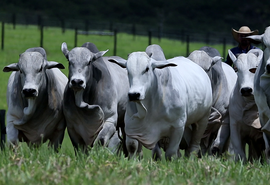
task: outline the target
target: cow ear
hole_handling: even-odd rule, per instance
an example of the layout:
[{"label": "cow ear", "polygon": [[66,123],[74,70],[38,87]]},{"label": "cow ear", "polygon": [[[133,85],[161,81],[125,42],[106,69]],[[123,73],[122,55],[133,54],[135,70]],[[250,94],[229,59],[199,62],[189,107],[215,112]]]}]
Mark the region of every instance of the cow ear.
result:
[{"label": "cow ear", "polygon": [[110,50],[105,50],[107,51],[102,51],[95,53],[92,59],[93,61],[101,57]]},{"label": "cow ear", "polygon": [[61,69],[65,69],[64,65],[60,63],[53,61],[48,61],[45,67],[47,69],[57,68]]},{"label": "cow ear", "polygon": [[223,59],[223,58],[224,57],[216,56],[212,58],[212,63],[216,64],[217,62]]},{"label": "cow ear", "polygon": [[252,68],[248,70],[252,73],[255,73],[257,69],[258,68]]},{"label": "cow ear", "polygon": [[216,64],[216,63],[222,59],[223,59],[223,58],[219,56],[216,56],[212,58],[211,67]]},{"label": "cow ear", "polygon": [[222,59],[222,57],[218,56],[216,56],[211,59],[211,61],[212,59],[210,67],[205,71],[210,71],[210,70],[216,63]]},{"label": "cow ear", "polygon": [[122,59],[119,59],[109,58],[108,61],[114,63],[118,64],[120,67],[125,68],[126,68],[126,60]]},{"label": "cow ear", "polygon": [[19,68],[17,63],[12,63],[14,64],[11,64],[3,68],[3,72],[17,71],[19,71]]},{"label": "cow ear", "polygon": [[159,61],[157,62],[153,62],[152,64],[152,68],[155,69],[156,68],[160,69],[171,66],[173,67],[178,65],[174,63],[169,63],[166,61]]},{"label": "cow ear", "polygon": [[68,55],[69,51],[68,50],[67,45],[64,41],[61,46],[61,49],[66,58],[68,59]]},{"label": "cow ear", "polygon": [[149,53],[146,54],[151,58],[153,53],[151,52]]},{"label": "cow ear", "polygon": [[261,61],[263,57],[263,51],[259,49],[252,49],[248,52],[251,53],[255,54],[258,59],[258,61]]},{"label": "cow ear", "polygon": [[230,49],[228,50],[229,56],[233,62],[233,63],[237,60],[236,56],[232,53]]}]

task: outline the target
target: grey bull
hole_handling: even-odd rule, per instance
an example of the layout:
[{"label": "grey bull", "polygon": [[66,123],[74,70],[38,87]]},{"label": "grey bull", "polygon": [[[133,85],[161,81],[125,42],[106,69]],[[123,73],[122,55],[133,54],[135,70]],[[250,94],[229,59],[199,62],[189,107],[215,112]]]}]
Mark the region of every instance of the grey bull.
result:
[{"label": "grey bull", "polygon": [[[69,62],[69,68],[68,83],[65,90],[64,97],[64,112],[67,122],[67,129],[71,140],[76,151],[79,147],[86,152],[88,147],[92,146],[94,142],[98,142],[102,145],[110,145],[110,141],[114,140],[114,145],[118,145],[116,127],[124,125],[124,116],[126,108],[128,89],[128,80],[126,71],[117,65],[108,62],[108,57],[102,56],[108,51],[99,51],[93,43],[86,43],[81,47],[76,47],[69,51],[65,42],[63,43],[61,48],[63,53]],[[121,58],[115,56],[114,58],[121,60]]]},{"label": "grey bull", "polygon": [[59,63],[51,61],[47,61],[45,49],[41,48],[30,48],[20,55],[19,62],[4,67],[3,71],[8,72],[13,71],[10,76],[8,83],[7,94],[7,103],[8,107],[7,116],[7,141],[11,144],[15,144],[19,141],[25,141],[25,142],[38,145],[49,140],[49,144],[54,146],[56,150],[62,142],[66,126],[62,106],[64,89],[67,83],[67,77],[57,68],[64,69],[63,65]]},{"label": "grey bull", "polygon": [[[211,109],[211,113],[209,119],[208,125],[203,137],[201,143],[202,154],[209,153],[220,154],[226,150],[229,136],[229,111],[228,109],[230,96],[234,86],[236,82],[237,76],[232,68],[226,64],[222,62],[219,52],[214,48],[209,47],[206,46],[199,49],[201,50],[196,50],[191,53],[188,58],[203,68],[208,75],[211,82],[212,91],[213,99],[213,104]],[[214,146],[214,149],[210,147]]]},{"label": "grey bull", "polygon": [[203,133],[207,125],[207,121],[209,116],[212,103],[212,93],[210,81],[205,72],[197,65],[192,62],[188,59],[183,57],[178,57],[164,61],[158,61],[148,56],[146,52],[132,52],[129,56],[127,61],[112,59],[109,60],[127,69],[128,73],[130,87],[129,88],[129,101],[127,105],[127,110],[125,116],[125,129],[127,136],[136,139],[149,149],[153,149],[162,138],[167,140],[165,155],[166,159],[170,159],[173,157],[177,157],[180,143],[186,126],[193,125],[193,131],[192,138],[186,151],[188,155],[199,150],[200,141]]}]

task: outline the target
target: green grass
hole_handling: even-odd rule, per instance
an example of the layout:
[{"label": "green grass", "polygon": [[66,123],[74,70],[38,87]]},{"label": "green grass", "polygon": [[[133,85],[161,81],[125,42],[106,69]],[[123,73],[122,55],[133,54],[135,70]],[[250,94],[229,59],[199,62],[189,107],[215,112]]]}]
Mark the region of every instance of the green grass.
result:
[{"label": "green grass", "polygon": [[[127,160],[122,156],[118,156],[103,148],[94,148],[88,156],[81,154],[75,156],[68,136],[66,135],[64,141],[63,146],[59,153],[56,153],[44,145],[37,149],[27,147],[25,143],[19,145],[16,149],[0,151],[1,156],[0,165],[0,184],[79,184],[104,184],[108,185],[113,184],[161,184],[171,185],[180,184],[244,184],[268,184],[270,169],[268,164],[263,165],[258,162],[245,164],[232,162],[229,157],[220,158],[204,157],[200,159],[194,157],[188,158],[184,157],[173,161],[167,161],[163,160],[159,162],[152,161],[150,151],[144,148],[144,158],[141,160]],[[29,48],[39,46],[40,42],[40,32],[36,26],[25,26],[17,25],[14,31],[12,25],[6,24],[5,31],[5,47],[3,51],[0,51],[0,69],[9,64],[17,62],[20,54]],[[66,68],[63,72],[67,75],[67,62],[60,49],[62,42],[67,42],[69,50],[74,47],[74,30],[68,30],[63,34],[59,28],[44,28],[44,40],[43,44],[48,56],[48,60],[55,61],[63,63]],[[144,51],[148,44],[148,38],[141,36],[134,37],[123,33],[119,33],[117,39],[117,55],[126,59],[128,54],[134,51]],[[166,58],[171,58],[177,56],[186,56],[186,44],[176,40],[152,38],[152,43],[158,44],[163,48]],[[107,56],[113,55],[113,37],[109,36],[102,36],[90,35],[86,36],[80,35],[78,38],[78,47],[87,41],[95,43],[100,50],[104,50],[109,49]],[[6,89],[9,73],[0,72],[0,109],[7,109],[6,100]],[[190,43],[190,52],[205,45],[204,43]],[[221,45],[211,45],[222,53],[223,49]],[[226,50],[233,46],[228,45]]]},{"label": "green grass", "polygon": [[143,184],[164,184],[168,185],[183,184],[233,184],[238,185],[257,184],[268,184],[270,170],[269,165],[263,165],[259,163],[249,164],[235,163],[229,160],[218,159],[209,157],[203,157],[202,159],[194,158],[181,158],[177,160],[156,162],[147,157],[141,160],[128,160],[122,156],[118,156],[103,148],[93,148],[88,156],[80,154],[76,157],[68,151],[62,151],[56,153],[44,145],[38,149],[31,149],[24,145],[20,145],[14,151],[6,150],[1,152],[0,169],[0,184],[66,184],[105,184],[109,185],[120,184],[128,184],[132,185]]}]

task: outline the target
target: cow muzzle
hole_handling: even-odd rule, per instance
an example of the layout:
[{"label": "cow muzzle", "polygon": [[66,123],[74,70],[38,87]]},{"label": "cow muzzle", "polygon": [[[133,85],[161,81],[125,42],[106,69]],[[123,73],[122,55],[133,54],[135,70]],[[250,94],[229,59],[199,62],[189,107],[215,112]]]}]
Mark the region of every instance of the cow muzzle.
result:
[{"label": "cow muzzle", "polygon": [[248,87],[244,87],[243,89],[242,87],[240,91],[242,96],[249,96],[253,95],[252,92],[253,92],[252,88]]},{"label": "cow muzzle", "polygon": [[27,88],[22,90],[23,95],[27,98],[30,98],[37,97],[38,94],[36,89],[31,88]]},{"label": "cow muzzle", "polygon": [[70,83],[70,87],[74,90],[79,90],[84,89],[84,81],[80,79],[72,79]]},{"label": "cow muzzle", "polygon": [[139,101],[140,99],[140,93],[136,93],[138,92],[134,93],[128,93],[129,101]]}]

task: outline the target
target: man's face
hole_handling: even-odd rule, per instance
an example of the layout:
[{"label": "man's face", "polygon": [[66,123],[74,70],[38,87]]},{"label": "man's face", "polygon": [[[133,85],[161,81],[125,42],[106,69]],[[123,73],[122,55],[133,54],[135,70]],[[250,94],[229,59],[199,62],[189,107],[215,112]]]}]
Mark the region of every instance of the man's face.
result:
[{"label": "man's face", "polygon": [[240,45],[245,46],[249,46],[250,44],[250,40],[245,38],[248,36],[250,36],[250,34],[238,34],[238,38],[239,38]]}]

